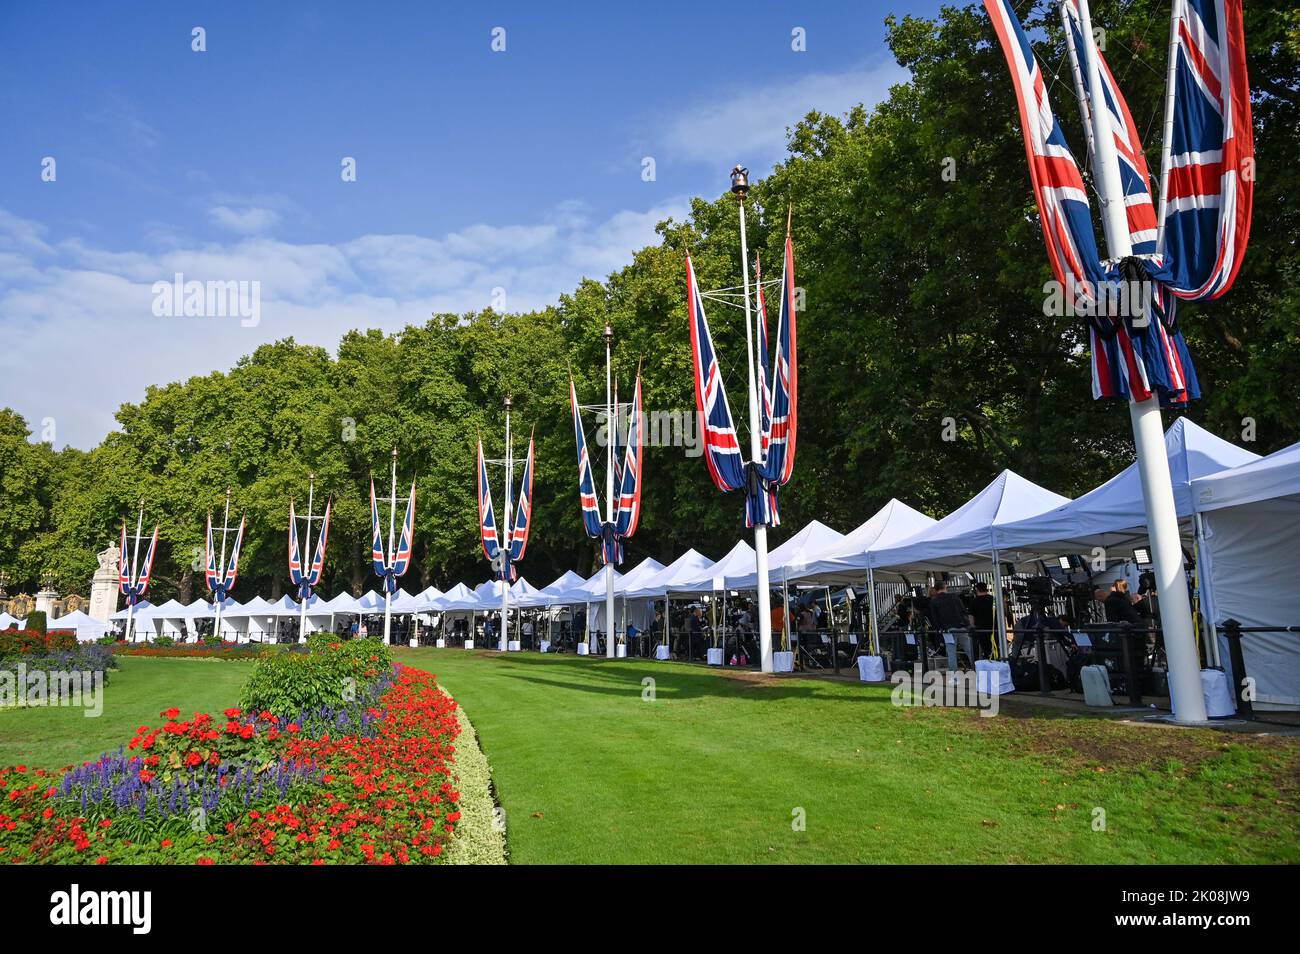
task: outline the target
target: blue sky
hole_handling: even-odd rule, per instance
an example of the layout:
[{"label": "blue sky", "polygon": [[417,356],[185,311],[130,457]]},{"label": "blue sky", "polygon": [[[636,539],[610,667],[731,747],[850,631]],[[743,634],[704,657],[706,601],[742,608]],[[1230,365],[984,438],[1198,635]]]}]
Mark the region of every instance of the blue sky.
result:
[{"label": "blue sky", "polygon": [[[226,367],[262,342],[288,336],[330,346],[351,326],[398,327],[439,311],[485,307],[500,288],[510,309],[544,305],[584,276],[602,277],[653,240],[657,220],[683,213],[691,196],[720,194],[732,163],[743,160],[759,176],[782,154],[785,128],[810,108],[839,112],[858,101],[873,103],[904,76],[883,46],[886,13],[934,15],[938,2],[891,0],[887,3],[755,4],[741,8],[699,3],[503,5],[408,3],[53,3],[0,5],[0,115],[7,146],[0,154],[0,398],[63,445],[92,446],[111,428],[117,404],[142,398],[145,386]],[[161,318],[151,310],[153,284],[180,271],[187,280],[260,282],[260,312],[255,326],[229,318]],[[108,363],[119,345],[134,357],[134,372],[124,376]],[[68,386],[53,394],[48,386],[51,362],[63,365]],[[356,182],[339,176],[344,156],[356,159]],[[807,52],[791,51],[793,28],[805,29]],[[190,49],[195,26],[206,30],[206,53]],[[505,28],[505,52],[491,50],[493,28]],[[56,181],[41,181],[44,158],[55,159]],[[655,158],[655,181],[642,181],[642,160]]]}]

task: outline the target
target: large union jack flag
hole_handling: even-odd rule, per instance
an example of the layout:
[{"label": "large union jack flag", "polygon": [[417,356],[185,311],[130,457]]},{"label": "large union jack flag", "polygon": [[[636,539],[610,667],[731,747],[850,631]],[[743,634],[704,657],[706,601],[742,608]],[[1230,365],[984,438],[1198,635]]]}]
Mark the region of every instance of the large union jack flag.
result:
[{"label": "large union jack flag", "polygon": [[499,537],[490,490],[486,464],[481,441],[477,444],[477,495],[481,543],[484,555],[490,562],[496,560],[500,551]]},{"label": "large union jack flag", "polygon": [[787,231],[779,298],[780,302],[775,358],[770,362],[765,300],[760,270],[757,274],[758,333],[758,379],[760,427],[760,460],[746,464],[741,454],[736,427],[727,399],[716,349],[704,311],[703,300],[689,255],[687,259],[688,295],[697,410],[704,427],[705,460],[715,484],[723,492],[746,489],[746,527],[780,524],[777,489],[789,481],[793,472],[796,427],[797,373],[794,266],[792,240]]},{"label": "large union jack flag", "polygon": [[150,582],[159,534],[158,526],[156,525],[143,558],[134,568],[127,552],[127,529],[124,522],[121,536],[119,574],[119,590],[127,599],[129,605],[136,605],[144,595]]},{"label": "large union jack flag", "polygon": [[1254,146],[1241,0],[1174,0],[1173,127],[1166,168],[1162,169],[1163,187],[1162,197],[1163,247],[1173,272],[1171,283],[1175,296],[1189,300],[1216,299],[1231,287],[1245,254],[1251,221],[1254,177]]},{"label": "large union jack flag", "polygon": [[[1157,248],[1157,224],[1150,186],[1150,175],[1137,126],[1104,57],[1098,52],[1097,60],[1105,104],[1104,114],[1108,127],[1112,130],[1115,149],[1118,158],[1129,234],[1133,255],[1155,254]],[[1073,71],[1083,125],[1091,146],[1093,105],[1087,77],[1091,68],[1090,53],[1095,47],[1084,40],[1077,0],[1062,0],[1060,11],[1065,31],[1065,40]]]},{"label": "large union jack flag", "polygon": [[[332,500],[328,501],[321,528],[313,553],[311,563],[304,572],[294,502],[290,500],[290,524],[288,546],[288,564],[291,580],[298,587],[300,599],[309,599],[314,588],[319,584],[322,574],[328,539],[332,507]],[[372,482],[372,519],[377,522],[377,508],[374,507]]]},{"label": "large union jack flag", "polygon": [[409,567],[412,555],[416,492],[416,486],[414,480],[411,486],[401,530],[390,560],[386,552],[380,523],[374,486],[372,478],[370,488],[372,519],[372,564],[375,574],[381,578],[386,592],[390,594],[396,592],[399,578],[404,575]]},{"label": "large union jack flag", "polygon": [[241,517],[241,521],[224,571],[218,566],[220,558],[214,545],[214,536],[210,513],[207,520],[206,543],[205,576],[208,587],[214,593],[214,602],[222,602],[235,585],[237,578],[238,564],[245,527],[245,517]]},{"label": "large union jack flag", "polygon": [[710,474],[718,489],[725,492],[741,489],[747,482],[734,419],[727,398],[725,384],[705,313],[702,294],[698,286],[691,259],[687,253],[686,261],[690,326],[697,410],[704,430],[704,458]]},{"label": "large union jack flag", "polygon": [[529,446],[523,472],[521,476],[518,500],[515,506],[513,525],[509,540],[509,554],[510,562],[509,579],[513,582],[517,577],[516,563],[523,558],[528,542],[531,524],[531,509],[534,475],[534,439],[530,436]]},{"label": "large union jack flag", "polygon": [[603,561],[608,565],[620,565],[624,558],[624,541],[634,535],[639,521],[641,502],[644,421],[640,372],[639,368],[634,387],[626,446],[620,440],[617,391],[614,396],[614,418],[606,423],[608,438],[612,443],[614,502],[615,516],[612,523],[602,519],[596,490],[592,465],[574,382],[570,379],[570,399],[578,461],[578,487],[584,528],[589,537],[601,539]]},{"label": "large union jack flag", "polygon": [[[1133,256],[1117,262],[1100,260],[1087,193],[1080,173],[1049,100],[1044,75],[1009,0],[984,0],[1013,78],[1030,172],[1053,274],[1073,304],[1088,316],[1094,397],[1120,397],[1141,402],[1156,394],[1164,405],[1180,405],[1200,395],[1195,370],[1177,322],[1174,295],[1185,296],[1171,254],[1159,255],[1158,217],[1151,210],[1149,176],[1138,132],[1130,111],[1102,55],[1084,32],[1076,0],[1063,0],[1061,12],[1085,128],[1089,130],[1089,148],[1096,163],[1091,120],[1096,109],[1102,110],[1103,126],[1113,134]],[[1125,289],[1154,288],[1149,302],[1117,308]],[[1095,66],[1105,103],[1093,104],[1088,76]],[[1175,114],[1187,107],[1175,100]]]}]

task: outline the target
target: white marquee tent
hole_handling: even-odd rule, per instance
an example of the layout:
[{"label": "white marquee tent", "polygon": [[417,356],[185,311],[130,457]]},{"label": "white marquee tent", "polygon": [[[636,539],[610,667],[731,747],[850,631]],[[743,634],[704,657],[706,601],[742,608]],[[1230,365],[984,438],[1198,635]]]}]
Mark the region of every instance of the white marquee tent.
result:
[{"label": "white marquee tent", "polygon": [[[843,535],[817,520],[813,520],[769,553],[769,586],[778,586],[796,577],[805,570],[809,562],[817,553],[824,552],[842,544],[845,539]],[[753,590],[757,589],[757,572],[751,571],[733,579],[729,576],[727,585],[733,589]]]},{"label": "white marquee tent", "polygon": [[[1041,513],[993,527],[994,546],[1003,552],[1003,559],[1014,559],[1006,554],[1028,553],[1061,555],[1090,553],[1093,547],[1103,547],[1110,556],[1126,555],[1136,547],[1147,546],[1146,515],[1139,471],[1136,462],[1100,486],[1078,498]],[[1193,505],[1191,482],[1198,478],[1257,460],[1259,456],[1215,436],[1185,418],[1179,418],[1167,431],[1165,437],[1177,513],[1183,519],[1184,539],[1191,541]]]},{"label": "white marquee tent", "polygon": [[[1218,625],[1231,618],[1246,626],[1277,627],[1300,624],[1294,595],[1300,582],[1300,564],[1296,558],[1296,543],[1300,536],[1300,444],[1294,444],[1267,457],[1192,481],[1192,498],[1202,523],[1200,555],[1203,607],[1206,617]],[[1246,673],[1255,683],[1255,704],[1261,708],[1300,708],[1300,633],[1247,633],[1241,640]],[[1220,658],[1226,669],[1232,669],[1225,639],[1220,639]]]},{"label": "white marquee tent", "polygon": [[627,588],[624,594],[627,598],[662,598],[667,594],[669,585],[678,579],[685,579],[698,574],[708,567],[713,565],[711,561],[693,549],[689,549],[674,561],[636,586]]},{"label": "white marquee tent", "polygon": [[791,582],[802,581],[845,584],[861,583],[867,579],[869,554],[876,549],[889,548],[932,527],[937,521],[895,499],[891,499],[867,521],[824,549],[811,551],[807,562],[802,571],[792,567],[786,578]]}]

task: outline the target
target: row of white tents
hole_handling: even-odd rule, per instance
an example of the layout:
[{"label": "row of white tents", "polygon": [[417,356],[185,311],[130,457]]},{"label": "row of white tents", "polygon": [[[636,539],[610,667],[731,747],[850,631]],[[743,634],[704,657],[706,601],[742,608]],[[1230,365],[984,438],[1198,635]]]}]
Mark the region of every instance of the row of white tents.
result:
[{"label": "row of white tents", "polygon": [[[951,513],[936,521],[893,499],[861,526],[844,535],[814,520],[769,553],[771,585],[864,585],[874,596],[876,583],[935,573],[1000,571],[1002,564],[1028,564],[1062,555],[1096,556],[1100,547],[1108,560],[1126,558],[1147,544],[1141,479],[1135,464],[1092,491],[1071,501],[1008,470]],[[1206,625],[1234,618],[1248,626],[1283,626],[1291,623],[1297,574],[1293,541],[1300,537],[1300,443],[1265,458],[1223,440],[1181,417],[1165,434],[1177,509],[1186,547],[1196,553]],[[623,618],[641,629],[648,623],[654,601],[756,588],[754,551],[743,539],[715,563],[691,548],[667,566],[648,558],[626,573],[613,572]],[[1300,707],[1300,637],[1287,633],[1259,633],[1243,641],[1247,671],[1255,680],[1258,703]],[[571,570],[540,590],[519,579],[511,588],[510,607],[523,610],[588,605],[590,629],[604,631],[605,567],[586,581]],[[477,586],[394,594],[392,608],[395,614],[470,614],[500,610],[502,583],[494,580]],[[245,639],[273,631],[279,618],[299,616],[301,606],[287,595],[274,603],[257,597],[243,605],[229,599],[222,611],[223,634]],[[194,633],[193,620],[214,617],[214,605],[200,600],[185,606],[174,600],[160,606],[138,605],[136,623],[156,632]],[[343,592],[329,601],[313,597],[307,608],[308,629],[332,629],[339,615],[383,613],[383,597],[373,592],[357,598]],[[1227,664],[1227,653],[1207,632],[1213,657]]]}]

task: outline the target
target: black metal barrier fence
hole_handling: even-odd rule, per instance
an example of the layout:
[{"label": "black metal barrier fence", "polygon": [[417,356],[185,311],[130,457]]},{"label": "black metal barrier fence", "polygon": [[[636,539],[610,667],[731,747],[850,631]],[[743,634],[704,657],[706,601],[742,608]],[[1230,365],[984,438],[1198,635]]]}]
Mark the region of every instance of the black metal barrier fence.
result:
[{"label": "black metal barrier fence", "polygon": [[1242,646],[1243,637],[1261,633],[1274,633],[1295,634],[1300,633],[1300,626],[1243,626],[1240,622],[1230,618],[1222,623],[1216,630],[1227,639],[1232,676],[1235,681],[1233,692],[1239,716],[1246,719],[1255,719],[1252,694],[1247,691],[1249,683]]}]

